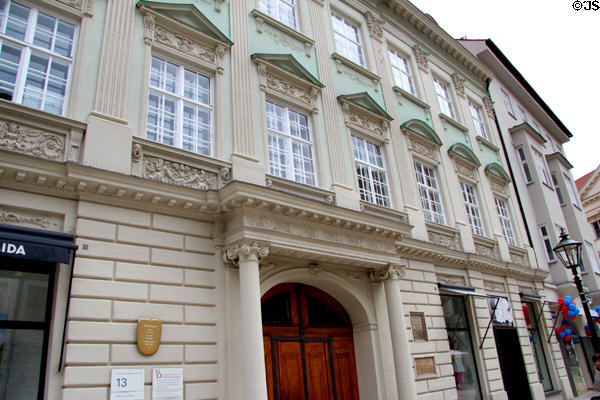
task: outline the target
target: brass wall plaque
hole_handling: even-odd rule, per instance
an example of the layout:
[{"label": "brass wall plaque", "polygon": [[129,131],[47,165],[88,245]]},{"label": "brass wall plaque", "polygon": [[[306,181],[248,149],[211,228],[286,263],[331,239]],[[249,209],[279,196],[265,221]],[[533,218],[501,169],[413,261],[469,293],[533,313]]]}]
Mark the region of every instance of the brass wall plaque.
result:
[{"label": "brass wall plaque", "polygon": [[427,357],[423,358],[415,358],[415,365],[416,373],[417,377],[425,375],[431,375],[435,374],[435,362],[434,357]]},{"label": "brass wall plaque", "polygon": [[148,356],[153,355],[158,350],[160,343],[162,326],[162,322],[158,319],[153,319],[141,318],[138,320],[137,335],[137,346],[141,354]]}]

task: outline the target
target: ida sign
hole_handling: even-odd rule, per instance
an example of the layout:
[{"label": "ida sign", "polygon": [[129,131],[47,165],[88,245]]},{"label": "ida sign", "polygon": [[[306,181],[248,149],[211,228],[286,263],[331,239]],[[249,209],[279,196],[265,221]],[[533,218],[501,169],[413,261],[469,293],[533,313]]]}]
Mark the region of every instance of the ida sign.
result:
[{"label": "ida sign", "polygon": [[24,246],[21,244],[18,245],[11,243],[2,242],[0,248],[0,254],[19,255],[21,255],[25,256],[26,254]]}]

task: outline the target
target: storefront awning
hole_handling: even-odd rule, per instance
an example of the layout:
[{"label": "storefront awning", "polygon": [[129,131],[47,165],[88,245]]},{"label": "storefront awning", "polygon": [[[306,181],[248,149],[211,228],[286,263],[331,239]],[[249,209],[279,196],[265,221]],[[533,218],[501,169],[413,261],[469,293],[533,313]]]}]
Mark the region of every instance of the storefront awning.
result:
[{"label": "storefront awning", "polygon": [[470,287],[450,285],[439,283],[438,282],[438,286],[441,291],[452,294],[465,295],[473,296],[478,297],[484,297],[486,298],[490,296],[479,292],[476,292],[474,288]]},{"label": "storefront awning", "polygon": [[4,224],[0,224],[0,256],[4,256],[17,258],[50,262],[56,262],[70,264],[72,251],[77,249],[77,245],[74,244],[74,235],[65,233],[48,231]]}]

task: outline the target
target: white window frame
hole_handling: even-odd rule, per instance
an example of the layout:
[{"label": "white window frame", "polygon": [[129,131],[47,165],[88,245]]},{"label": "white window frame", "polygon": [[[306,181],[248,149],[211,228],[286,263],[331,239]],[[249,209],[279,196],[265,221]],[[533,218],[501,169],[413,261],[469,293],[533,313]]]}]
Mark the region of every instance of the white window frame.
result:
[{"label": "white window frame", "polygon": [[[271,17],[285,25],[296,30],[300,29],[299,28],[298,19],[298,8],[296,0],[259,0],[259,9]],[[282,8],[288,10],[292,10],[293,17],[292,21],[284,17]]]},{"label": "white window frame", "polygon": [[408,58],[398,50],[391,48],[389,50],[389,56],[395,85],[407,92],[415,96],[416,96],[416,89],[413,78],[412,69]]},{"label": "white window frame", "polygon": [[489,138],[486,127],[481,107],[469,100],[469,107],[475,128],[478,135],[489,141]]},{"label": "white window frame", "polygon": [[506,108],[507,108],[507,112],[512,116],[515,117],[514,111],[510,97],[507,92],[505,92],[502,88],[501,90]]},{"label": "white window frame", "polygon": [[[361,38],[361,32],[359,26],[333,10],[331,14],[332,25],[336,50],[340,55],[363,67],[366,67],[364,49]],[[336,28],[336,20],[341,24],[343,24],[344,30],[343,32]],[[354,32],[353,38],[349,35],[350,31]],[[355,52],[351,49],[356,49],[356,52]]]},{"label": "white window frame", "polygon": [[470,226],[473,234],[480,236],[485,237],[485,231],[483,225],[480,208],[478,203],[477,194],[475,188],[469,184],[461,181],[460,183],[460,187],[465,208],[469,221]]},{"label": "white window frame", "polygon": [[[160,54],[153,53],[151,57],[151,70],[149,74],[148,93],[146,116],[146,126],[145,137],[150,140],[156,141],[171,146],[207,156],[213,156],[214,152],[214,93],[215,79],[214,75],[205,72],[173,60]],[[193,149],[188,149],[184,147],[184,113],[184,105],[195,107],[199,109],[207,111],[209,117],[208,138],[197,139],[194,143]],[[173,143],[169,143],[165,136],[168,137],[170,133],[165,133],[165,128],[161,125],[153,125],[149,123],[151,110],[150,100],[152,95],[157,96],[161,96],[163,106],[166,98],[176,102],[175,122],[176,126],[172,131],[173,135]],[[177,89],[175,93],[162,87],[152,86],[152,79],[153,74],[152,66],[155,58],[167,65],[175,66],[177,71],[176,78]],[[209,84],[208,96],[209,100],[208,104],[185,96],[185,74],[186,70],[208,80]],[[150,126],[157,126],[156,138],[152,138],[150,132]],[[198,151],[198,144],[203,144],[204,148],[208,147],[208,151]],[[162,122],[165,118],[165,110],[157,116]],[[196,129],[202,125],[197,124]]]},{"label": "white window frame", "polygon": [[437,99],[441,112],[454,120],[457,119],[454,107],[451,93],[448,85],[438,77],[433,77],[433,81]]},{"label": "white window frame", "polygon": [[600,239],[600,220],[598,220],[591,223],[592,227],[592,228],[595,234],[597,239]]},{"label": "white window frame", "polygon": [[[75,22],[29,4],[12,0],[6,0],[5,9],[0,9],[0,54],[4,47],[19,48],[20,52],[18,63],[13,63],[8,60],[4,61],[5,68],[16,69],[15,82],[0,82],[0,86],[10,90],[9,86],[13,86],[11,99],[10,101],[57,115],[67,115],[68,105],[79,31],[79,24]],[[39,34],[51,35],[51,47],[56,46],[59,35],[58,28],[59,23],[68,24],[73,28],[73,38],[67,38],[71,46],[71,53],[68,57],[54,50],[50,50],[34,43],[34,38]],[[13,3],[29,9],[23,39],[11,37],[5,33],[9,16],[8,10]],[[32,56],[37,56],[46,59],[47,63],[45,71],[31,70]],[[40,15],[44,15],[55,20],[54,32],[50,32],[38,24]],[[51,75],[54,63],[60,63],[67,66],[66,78],[62,78],[56,75],[51,80]],[[44,108],[50,98],[60,102],[60,111],[56,112]],[[28,104],[24,101],[27,91],[35,95],[34,101],[39,99],[41,105]],[[64,86],[64,94],[53,93],[49,89],[51,81],[55,85]],[[32,86],[27,86],[30,78],[33,83],[43,80],[41,90]]]},{"label": "white window frame", "polygon": [[524,109],[519,105],[517,107],[522,118],[523,122],[529,123],[527,115]]},{"label": "white window frame", "polygon": [[503,233],[505,239],[509,245],[516,246],[517,244],[511,220],[511,215],[505,200],[499,197],[495,197],[495,203],[497,212],[502,229]]},{"label": "white window frame", "polygon": [[552,262],[556,261],[556,258],[553,249],[551,241],[548,230],[546,225],[540,225],[539,227],[539,231],[545,248],[547,261]]},{"label": "white window frame", "polygon": [[[532,120],[531,122],[533,127],[535,131],[541,134],[541,127],[539,125],[536,121]],[[554,148],[553,144],[551,140],[547,140],[550,142],[552,148],[554,149]]]},{"label": "white window frame", "polygon": [[524,152],[524,148],[519,146],[516,150],[521,166],[521,168],[525,181],[526,184],[532,183],[533,181],[530,169]]},{"label": "white window frame", "polygon": [[[267,120],[265,123],[267,134],[267,140],[269,156],[269,170],[272,175],[304,184],[313,186],[317,186],[317,176],[315,164],[315,157],[314,142],[310,114],[289,107],[284,104],[267,99],[265,102],[265,113]],[[299,154],[294,153],[294,145],[300,146],[304,149],[308,148],[310,155],[310,170],[297,167],[297,163]],[[272,114],[268,111],[270,107],[281,109],[283,111],[282,118],[282,124],[283,130],[279,130],[274,126],[269,126],[269,118],[278,118],[276,114]],[[304,128],[308,138],[292,134],[292,127],[296,125],[298,130]],[[275,163],[275,158],[278,154],[285,157],[285,161]],[[306,118],[306,125],[299,124],[300,117]],[[278,146],[272,145],[272,139],[277,139]]]},{"label": "white window frame", "polygon": [[425,218],[426,220],[445,225],[446,223],[442,199],[435,168],[433,168],[418,161],[414,161],[414,165],[417,185]]},{"label": "white window frame", "polygon": [[573,184],[570,178],[565,174],[563,174],[565,182],[565,185],[569,194],[570,199],[573,205],[580,207],[580,205],[578,197],[576,194]]},{"label": "white window frame", "polygon": [[549,173],[545,162],[542,153],[535,149],[532,149],[537,169],[540,176],[541,182],[551,187],[551,182],[550,173]]},{"label": "white window frame", "polygon": [[556,175],[553,171],[551,174],[551,178],[558,198],[559,200],[560,205],[564,205],[565,203],[563,195],[557,180]]},{"label": "white window frame", "polygon": [[[383,145],[379,144],[360,136],[354,134],[351,136],[357,179],[361,200],[371,203],[390,208],[392,207],[391,196],[388,182]],[[376,179],[379,173],[383,178]],[[365,174],[359,172],[359,167]]]}]

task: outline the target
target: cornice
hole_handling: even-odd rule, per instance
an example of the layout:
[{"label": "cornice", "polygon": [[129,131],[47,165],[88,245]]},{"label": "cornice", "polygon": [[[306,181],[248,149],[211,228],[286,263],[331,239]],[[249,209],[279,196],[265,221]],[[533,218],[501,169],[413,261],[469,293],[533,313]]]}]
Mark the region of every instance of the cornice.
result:
[{"label": "cornice", "polygon": [[428,38],[440,48],[463,66],[481,80],[485,81],[492,76],[486,67],[473,55],[461,45],[427,16],[406,0],[382,0],[386,5],[405,21]]},{"label": "cornice", "polygon": [[542,145],[546,143],[546,139],[530,125],[526,122],[522,122],[521,124],[516,125],[511,128],[508,129],[509,133],[513,135],[519,132],[523,131],[530,135],[532,137]]},{"label": "cornice", "polygon": [[555,152],[551,154],[547,154],[545,157],[547,161],[551,161],[555,159],[559,161],[565,168],[569,170],[573,168],[573,166],[569,161],[562,153],[558,152]]}]

